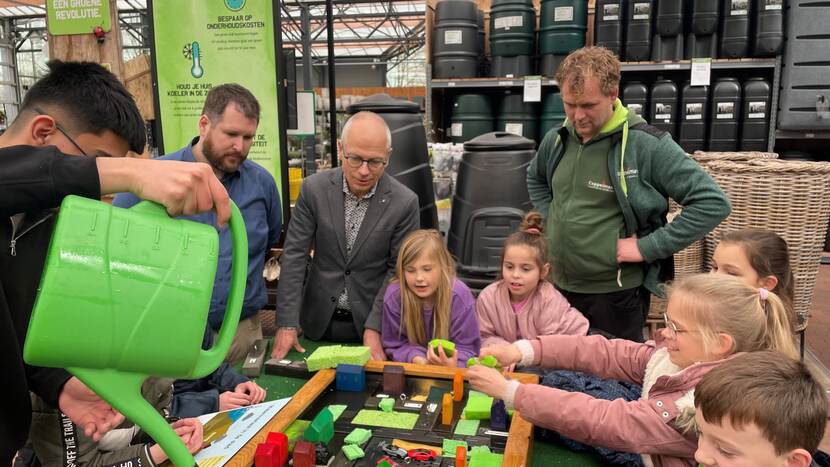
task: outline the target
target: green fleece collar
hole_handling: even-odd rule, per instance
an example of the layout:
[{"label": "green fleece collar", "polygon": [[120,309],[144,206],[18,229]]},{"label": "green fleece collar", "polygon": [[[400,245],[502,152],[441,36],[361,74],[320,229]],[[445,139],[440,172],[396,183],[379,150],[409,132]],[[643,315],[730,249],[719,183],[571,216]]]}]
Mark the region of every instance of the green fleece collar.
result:
[{"label": "green fleece collar", "polygon": [[600,130],[599,134],[613,133],[619,130],[623,124],[627,121],[629,112],[618,97],[614,103],[614,112],[612,116]]}]

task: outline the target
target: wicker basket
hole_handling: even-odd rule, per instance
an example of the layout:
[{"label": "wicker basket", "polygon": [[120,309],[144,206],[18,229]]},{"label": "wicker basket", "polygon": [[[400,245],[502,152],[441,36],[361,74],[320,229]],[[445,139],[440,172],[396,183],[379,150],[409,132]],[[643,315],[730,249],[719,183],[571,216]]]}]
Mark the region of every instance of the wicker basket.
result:
[{"label": "wicker basket", "polygon": [[750,151],[728,152],[712,152],[696,151],[690,156],[700,164],[704,164],[715,161],[727,160],[730,161],[741,161],[779,159],[777,153]]},{"label": "wicker basket", "polygon": [[794,309],[797,316],[796,330],[800,331],[806,327],[830,213],[830,163],[765,160],[742,161],[716,160],[704,164],[706,169],[729,197],[732,204],[732,214],[706,237],[704,266],[708,268],[715,247],[724,233],[745,228],[764,228],[775,232],[788,242],[791,265],[795,279]]}]

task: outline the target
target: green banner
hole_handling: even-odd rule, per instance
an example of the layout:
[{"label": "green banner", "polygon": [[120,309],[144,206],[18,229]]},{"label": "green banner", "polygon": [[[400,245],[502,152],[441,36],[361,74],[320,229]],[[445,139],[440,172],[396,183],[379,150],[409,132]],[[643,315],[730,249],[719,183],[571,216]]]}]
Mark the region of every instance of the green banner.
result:
[{"label": "green banner", "polygon": [[47,26],[50,34],[57,35],[91,34],[96,26],[102,27],[107,33],[111,28],[109,0],[46,0],[47,16]]},{"label": "green banner", "polygon": [[268,170],[274,177],[283,200],[287,199],[282,184],[283,163],[280,152],[280,136],[277,103],[277,60],[275,48],[273,2],[269,0],[153,0],[151,4],[154,36],[154,54],[158,99],[157,114],[161,123],[163,149],[167,154],[188,145],[198,133],[198,122],[206,95],[213,86],[228,83],[238,83],[251,91],[261,104],[261,116],[256,136],[248,157]]}]

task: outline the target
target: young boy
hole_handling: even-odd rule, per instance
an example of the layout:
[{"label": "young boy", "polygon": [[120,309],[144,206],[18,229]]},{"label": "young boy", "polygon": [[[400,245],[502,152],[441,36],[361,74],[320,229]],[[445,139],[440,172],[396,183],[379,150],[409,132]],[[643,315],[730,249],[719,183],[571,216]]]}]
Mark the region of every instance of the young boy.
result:
[{"label": "young boy", "polygon": [[696,421],[699,432],[699,443],[695,458],[701,465],[724,467],[741,466],[764,467],[806,467],[811,465],[812,457],[823,437],[828,413],[828,404],[824,391],[803,364],[776,352],[765,351],[748,353],[734,358],[712,370],[700,381],[695,391]]}]

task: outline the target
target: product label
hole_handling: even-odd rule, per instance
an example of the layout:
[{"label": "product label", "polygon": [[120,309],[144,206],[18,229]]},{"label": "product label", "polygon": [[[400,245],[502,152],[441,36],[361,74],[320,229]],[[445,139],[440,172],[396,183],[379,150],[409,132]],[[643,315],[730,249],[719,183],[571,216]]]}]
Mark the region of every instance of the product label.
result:
[{"label": "product label", "polygon": [[756,119],[762,119],[766,118],[766,101],[750,101],[748,104],[748,111],[747,118]]},{"label": "product label", "polygon": [[619,20],[620,16],[620,4],[606,4],[603,6],[603,10],[602,21],[610,21]]},{"label": "product label", "polygon": [[685,107],[685,118],[688,122],[688,120],[702,120],[702,111],[703,103],[687,103]]},{"label": "product label", "polygon": [[716,104],[716,119],[730,119],[734,118],[734,103],[730,102],[720,102]]},{"label": "product label", "polygon": [[523,18],[520,14],[519,16],[509,16],[496,18],[494,22],[496,29],[501,29],[508,30],[512,27],[523,27]]},{"label": "product label", "polygon": [[633,112],[638,115],[641,116],[643,115],[642,108],[642,104],[628,104],[627,107],[629,111]]},{"label": "product label", "polygon": [[655,113],[654,118],[658,120],[664,120],[664,123],[669,123],[672,119],[672,104],[658,103],[655,106]]},{"label": "product label", "polygon": [[748,13],[748,7],[749,0],[731,0],[730,15],[733,16],[746,16]]},{"label": "product label", "polygon": [[783,8],[783,0],[764,0],[764,9],[767,10],[782,10]]},{"label": "product label", "polygon": [[451,126],[451,136],[454,137],[461,137],[463,133],[463,123],[452,123]]},{"label": "product label", "polygon": [[462,34],[462,30],[448,30],[444,32],[444,40],[445,44],[450,45],[456,44],[458,45],[463,44]]},{"label": "product label", "polygon": [[523,126],[523,124],[519,123],[506,123],[505,126],[505,132],[510,133],[516,134],[517,135],[522,136]]},{"label": "product label", "polygon": [[637,20],[648,20],[650,17],[651,4],[647,2],[635,2],[633,8],[633,14],[632,19]]},{"label": "product label", "polygon": [[573,21],[574,17],[574,9],[571,5],[566,7],[556,7],[554,10],[554,22],[560,22]]}]

